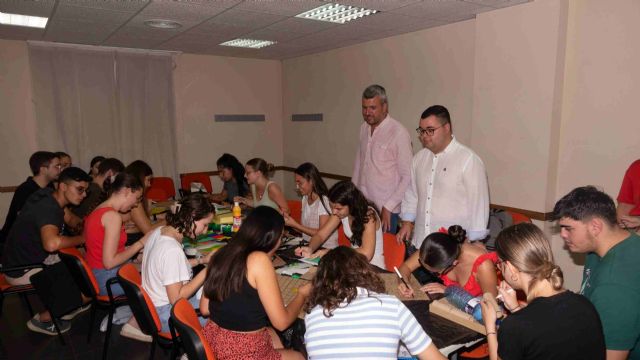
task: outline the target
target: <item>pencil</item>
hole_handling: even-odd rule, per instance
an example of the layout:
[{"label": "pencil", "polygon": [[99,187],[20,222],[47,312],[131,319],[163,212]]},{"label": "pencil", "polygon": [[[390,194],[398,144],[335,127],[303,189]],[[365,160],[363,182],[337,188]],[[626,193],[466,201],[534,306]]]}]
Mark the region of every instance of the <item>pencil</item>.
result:
[{"label": "pencil", "polygon": [[[411,289],[411,288],[408,284],[404,279],[396,266],[394,266],[394,269],[396,273],[399,278],[407,288],[407,289]],[[431,299],[430,295],[429,298]],[[429,295],[428,292],[427,295]],[[413,298],[413,295],[412,296]]]}]

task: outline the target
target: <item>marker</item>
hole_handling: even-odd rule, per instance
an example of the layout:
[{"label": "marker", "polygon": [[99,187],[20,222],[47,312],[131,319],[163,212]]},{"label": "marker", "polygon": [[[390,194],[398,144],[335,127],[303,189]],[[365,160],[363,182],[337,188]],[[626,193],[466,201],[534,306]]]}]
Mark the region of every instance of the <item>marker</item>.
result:
[{"label": "marker", "polygon": [[[396,273],[399,278],[407,288],[407,289],[411,289],[411,288],[408,284],[404,279],[396,266],[394,266],[394,269]],[[428,292],[427,295],[429,295]],[[430,296],[429,297],[431,300]],[[412,296],[413,298],[413,295]]]}]

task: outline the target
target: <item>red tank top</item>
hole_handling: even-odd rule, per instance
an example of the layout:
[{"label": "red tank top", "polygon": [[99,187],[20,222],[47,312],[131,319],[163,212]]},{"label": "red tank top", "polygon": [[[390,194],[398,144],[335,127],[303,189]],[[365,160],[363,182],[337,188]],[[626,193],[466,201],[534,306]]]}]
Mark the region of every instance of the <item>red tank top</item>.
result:
[{"label": "red tank top", "polygon": [[[103,260],[103,246],[105,234],[105,230],[101,220],[104,214],[109,211],[115,211],[115,209],[108,207],[99,208],[90,213],[85,219],[84,224],[84,232],[86,252],[85,258],[89,266],[93,269],[104,269]],[[120,232],[120,237],[118,243],[117,253],[124,251],[127,238],[123,223]]]},{"label": "red tank top", "polygon": [[[479,283],[477,282],[476,275],[478,267],[486,260],[491,260],[495,265],[498,261],[497,252],[489,252],[481,255],[477,258],[472,266],[471,273],[467,282],[467,283],[462,286],[468,293],[475,297],[482,295],[482,290]],[[454,281],[450,280],[446,274],[441,276],[441,278],[445,286],[454,285],[461,285]]]}]

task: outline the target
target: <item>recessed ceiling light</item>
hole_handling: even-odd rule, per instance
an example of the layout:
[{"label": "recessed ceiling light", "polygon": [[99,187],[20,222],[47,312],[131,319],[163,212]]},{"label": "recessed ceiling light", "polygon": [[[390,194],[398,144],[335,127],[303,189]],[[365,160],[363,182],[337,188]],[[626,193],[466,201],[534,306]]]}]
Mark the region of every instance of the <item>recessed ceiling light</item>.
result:
[{"label": "recessed ceiling light", "polygon": [[9,25],[30,27],[41,28],[45,28],[45,27],[49,18],[41,17],[24,15],[7,13],[0,12],[0,24]]},{"label": "recessed ceiling light", "polygon": [[355,20],[363,17],[377,13],[379,11],[352,6],[333,3],[329,3],[297,15],[296,17],[343,24],[349,21]]},{"label": "recessed ceiling light", "polygon": [[218,44],[224,46],[239,47],[246,48],[250,48],[257,49],[272,45],[277,43],[274,41],[265,40],[247,39],[236,39],[228,41]]},{"label": "recessed ceiling light", "polygon": [[152,19],[144,22],[145,25],[150,27],[164,29],[176,29],[182,27],[182,26],[183,25],[178,22],[172,20],[158,19]]}]

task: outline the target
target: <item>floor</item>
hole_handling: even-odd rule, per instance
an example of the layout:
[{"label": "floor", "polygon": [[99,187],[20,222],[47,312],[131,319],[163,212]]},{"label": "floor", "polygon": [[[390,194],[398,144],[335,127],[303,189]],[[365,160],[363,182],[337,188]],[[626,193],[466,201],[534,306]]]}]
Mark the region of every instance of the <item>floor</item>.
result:
[{"label": "floor", "polygon": [[[72,327],[67,333],[63,334],[66,345],[62,345],[58,337],[45,335],[33,332],[27,329],[26,324],[29,318],[28,310],[18,295],[5,298],[0,321],[0,359],[101,359],[104,341],[104,334],[98,330],[100,321],[107,314],[98,310],[96,317],[97,321],[93,326],[93,332],[91,343],[87,343],[87,334],[90,318],[90,310],[82,313],[72,320]],[[136,360],[141,359],[149,359],[151,344],[125,338],[119,335],[121,325],[114,325],[112,332],[108,355],[108,359]],[[170,359],[170,351],[157,348],[154,359]],[[30,300],[35,312],[40,309],[39,301],[35,296],[31,296]]]}]

